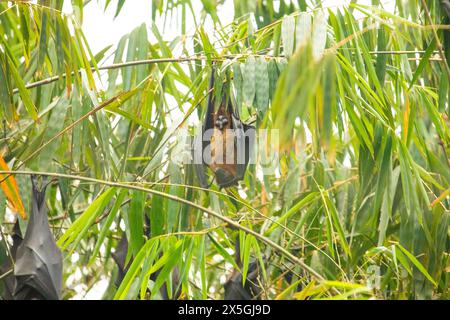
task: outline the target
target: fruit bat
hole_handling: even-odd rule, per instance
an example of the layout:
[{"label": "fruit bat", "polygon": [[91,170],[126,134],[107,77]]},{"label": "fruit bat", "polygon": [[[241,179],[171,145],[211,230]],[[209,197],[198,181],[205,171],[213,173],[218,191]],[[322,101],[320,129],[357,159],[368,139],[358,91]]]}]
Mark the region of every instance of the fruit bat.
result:
[{"label": "fruit bat", "polygon": [[[113,259],[116,263],[118,267],[118,275],[115,282],[116,287],[119,287],[125,276],[129,268],[132,263],[132,258],[126,265],[126,260],[128,249],[128,242],[125,232],[117,245],[115,252],[111,254]],[[179,272],[177,267],[175,267],[172,272],[172,299],[177,300],[181,293],[181,288],[179,288]],[[163,300],[169,300],[169,297],[167,289],[167,283],[160,288],[160,293]],[[159,270],[149,276],[151,280],[155,281],[161,271]]]},{"label": "fruit bat", "polygon": [[117,246],[114,253],[110,254],[118,267],[118,274],[115,283],[115,287],[119,287],[127,272],[129,267],[130,266],[132,261],[130,260],[128,264],[126,265],[125,266],[128,249],[128,242],[125,233],[124,233]]},{"label": "fruit bat", "polygon": [[[234,269],[232,273],[225,283],[224,287],[225,291],[224,300],[252,300],[260,298],[261,288],[258,281],[259,275],[260,274],[259,265],[257,261],[253,261],[249,263],[246,281],[244,285],[243,284],[242,274],[239,269]],[[240,243],[238,239],[236,242],[235,259],[237,264],[240,269],[242,269],[242,263],[240,257]]]},{"label": "fruit bat", "polygon": [[200,183],[203,188],[208,188],[209,186],[207,179],[206,168],[209,166],[213,173],[217,182],[221,188],[226,188],[238,184],[238,181],[243,179],[250,157],[250,151],[255,139],[255,128],[242,122],[237,111],[235,111],[229,99],[222,99],[219,108],[215,112],[215,103],[213,97],[214,78],[215,68],[213,68],[209,86],[209,95],[207,109],[201,130],[194,139],[193,153],[194,163],[194,168]]},{"label": "fruit bat", "polygon": [[[15,261],[16,257],[17,248],[19,247],[23,240],[23,238],[18,220],[17,219],[14,225],[11,236],[13,241],[12,245],[10,248],[11,257],[8,257],[8,259],[0,268],[0,275],[10,271],[13,267],[11,260]],[[13,273],[11,273],[3,278],[4,289],[2,297],[5,300],[14,300],[14,289],[16,284],[16,280]]]},{"label": "fruit bat", "polygon": [[60,250],[57,246],[54,238],[49,226],[45,201],[45,195],[46,185],[41,188],[38,187],[37,176],[32,176],[32,204],[30,218],[24,238],[17,250],[15,260],[14,276],[16,280],[14,295],[14,299],[19,300],[58,300],[61,298],[62,279],[62,255]]}]

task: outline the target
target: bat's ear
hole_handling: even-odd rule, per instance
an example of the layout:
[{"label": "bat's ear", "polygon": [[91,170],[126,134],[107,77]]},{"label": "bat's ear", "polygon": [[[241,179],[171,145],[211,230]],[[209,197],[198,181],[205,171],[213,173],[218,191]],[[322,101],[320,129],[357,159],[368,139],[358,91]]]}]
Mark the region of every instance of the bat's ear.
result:
[{"label": "bat's ear", "polygon": [[[31,175],[31,179],[32,183],[33,191],[35,190],[42,193],[45,193],[45,191],[48,185],[49,183],[50,185],[51,181],[52,180],[48,181],[48,177],[46,176]],[[41,180],[40,182],[39,184],[39,180]]]},{"label": "bat's ear", "polygon": [[40,208],[41,204],[45,201],[45,195],[46,189],[48,185],[50,182],[47,183],[47,177],[42,175],[41,179],[41,183],[39,183],[39,176],[35,175],[31,175],[32,187],[32,191],[33,197],[37,198],[36,199],[36,202]]}]

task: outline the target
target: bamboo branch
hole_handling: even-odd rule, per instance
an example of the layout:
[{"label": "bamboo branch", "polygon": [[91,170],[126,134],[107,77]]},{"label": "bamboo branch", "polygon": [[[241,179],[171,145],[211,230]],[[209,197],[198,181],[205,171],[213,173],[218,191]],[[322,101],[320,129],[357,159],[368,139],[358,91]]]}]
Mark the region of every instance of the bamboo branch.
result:
[{"label": "bamboo branch", "polygon": [[298,264],[303,269],[308,272],[319,280],[324,281],[324,277],[312,268],[303,262],[303,260],[295,256],[280,245],[268,238],[251,229],[246,227],[231,219],[216,212],[188,200],[156,190],[133,185],[128,185],[111,181],[107,181],[88,177],[75,176],[71,175],[57,173],[43,172],[17,171],[0,171],[0,174],[13,175],[38,175],[84,181],[105,185],[110,187],[125,188],[144,192],[169,199],[195,208],[226,223],[251,235],[282,254],[292,262]]},{"label": "bamboo branch", "polygon": [[[59,132],[54,136],[49,139],[28,156],[16,167],[17,169],[21,167],[28,161],[31,159],[43,149],[47,146],[52,142],[64,134],[89,117],[112,103],[116,101],[120,101],[120,98],[125,94],[122,93],[108,100],[103,102],[87,113],[69,125]],[[0,182],[1,183],[7,179],[10,175],[5,176]]]},{"label": "bamboo branch", "polygon": [[[101,66],[96,69],[95,67],[91,67],[91,71],[94,72],[97,70],[109,70],[132,66],[145,65],[155,64],[162,63],[179,62],[194,61],[198,61],[205,60],[207,57],[197,56],[195,57],[189,57],[169,58],[165,58],[151,59],[131,61],[130,62],[118,63],[105,66]],[[57,81],[62,78],[64,78],[68,75],[64,72],[63,74],[50,77],[36,82],[30,83],[24,86],[28,89],[51,83]],[[14,94],[18,93],[18,88],[15,88],[13,91]],[[76,74],[74,70],[71,74],[72,75]]]}]

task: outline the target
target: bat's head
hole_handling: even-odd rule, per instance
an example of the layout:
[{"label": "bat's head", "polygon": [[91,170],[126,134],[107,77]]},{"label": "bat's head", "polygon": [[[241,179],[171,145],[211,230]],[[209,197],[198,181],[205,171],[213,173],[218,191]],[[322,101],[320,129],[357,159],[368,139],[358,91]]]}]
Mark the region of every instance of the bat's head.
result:
[{"label": "bat's head", "polygon": [[214,126],[221,131],[232,128],[231,127],[231,120],[230,115],[227,111],[224,105],[222,105],[214,115]]}]

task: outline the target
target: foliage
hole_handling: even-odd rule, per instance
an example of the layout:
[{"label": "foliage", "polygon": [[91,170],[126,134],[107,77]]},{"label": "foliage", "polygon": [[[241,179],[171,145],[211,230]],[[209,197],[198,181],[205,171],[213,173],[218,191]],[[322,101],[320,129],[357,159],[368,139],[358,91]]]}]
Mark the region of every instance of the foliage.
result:
[{"label": "foliage", "polygon": [[[0,114],[3,128],[0,143],[3,157],[13,171],[27,213],[30,205],[30,182],[26,172],[45,172],[53,177],[47,201],[54,234],[65,256],[65,298],[72,298],[79,282],[86,292],[102,279],[112,279],[104,298],[158,298],[158,288],[172,281],[171,272],[178,267],[183,299],[223,298],[223,281],[236,264],[232,252],[239,241],[244,276],[251,260],[257,259],[263,268],[259,279],[264,299],[348,298],[353,299],[444,299],[448,298],[449,154],[449,70],[447,65],[449,25],[439,2],[395,1],[392,11],[374,0],[369,7],[353,1],[347,6],[323,8],[319,1],[234,1],[235,21],[225,26],[218,15],[223,1],[202,0],[202,13],[195,12],[191,1],[151,1],[154,23],[144,24],[100,52],[92,52],[82,30],[83,6],[91,1],[72,0],[73,14],[63,14],[63,0],[42,0],[37,4],[20,1],[0,2]],[[210,190],[200,190],[190,165],[172,161],[185,151],[186,138],[194,134],[206,108],[207,89],[212,60],[218,64],[224,85],[232,88],[233,102],[246,122],[255,120],[259,129],[278,129],[280,153],[266,153],[273,141],[258,143],[257,163],[250,166],[241,187],[224,191],[213,185]],[[124,230],[130,242],[128,257],[134,259],[119,289],[114,287],[116,268],[111,256]],[[165,40],[160,26],[172,21],[180,25],[180,37]],[[2,231],[7,234],[13,226],[5,218],[5,197],[0,200]],[[107,1],[105,6],[115,6],[118,16],[125,1]],[[185,21],[195,21],[196,29],[188,34]],[[206,32],[203,23],[213,23],[214,31]],[[215,95],[222,91],[222,80],[215,86]],[[263,167],[274,154],[278,156],[268,167]],[[145,221],[150,219],[150,232],[145,231]],[[73,275],[82,274],[78,284]],[[155,281],[149,278],[159,270]]]}]

